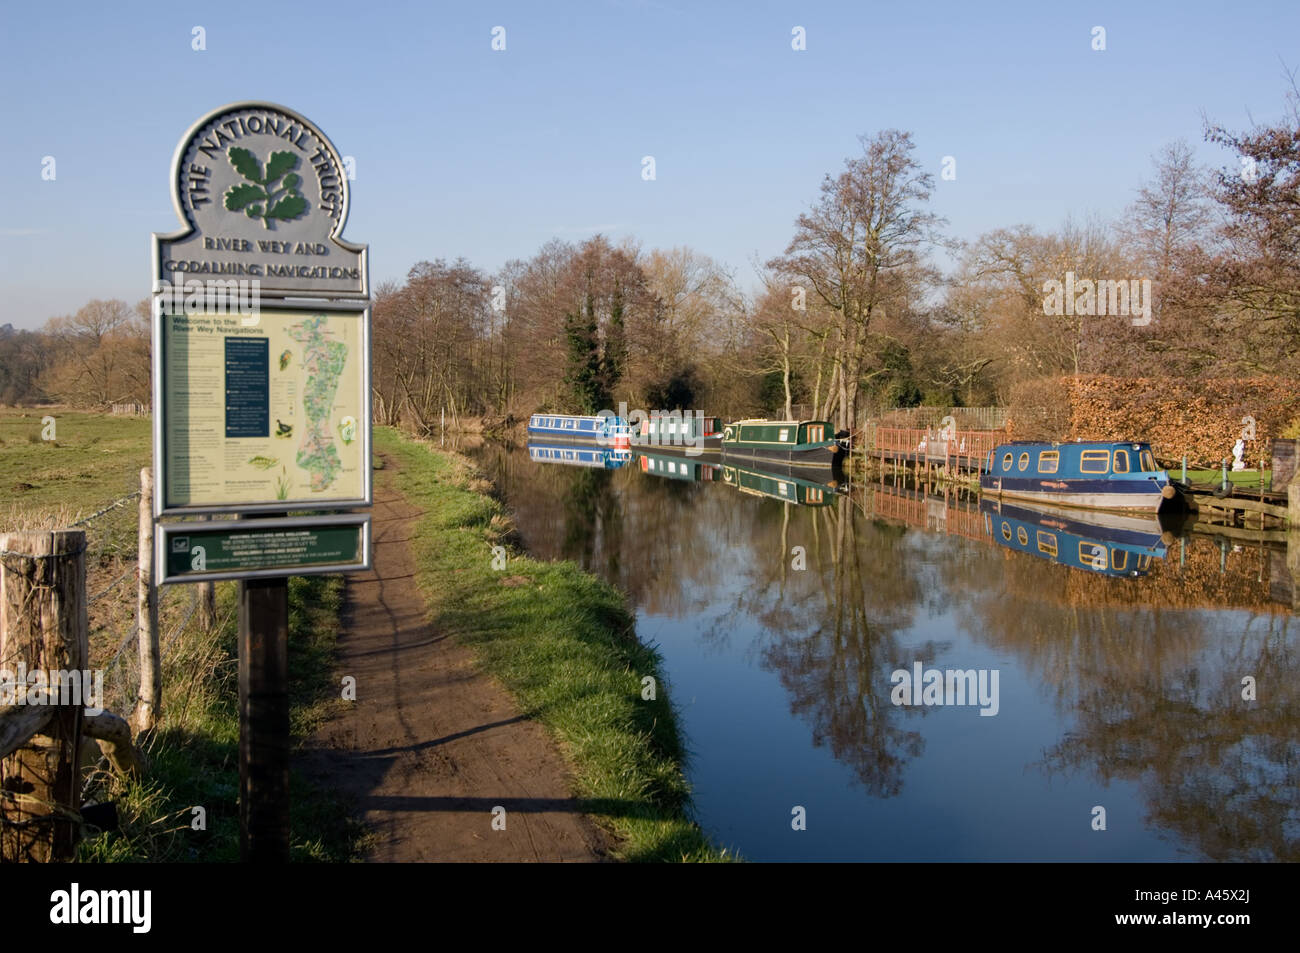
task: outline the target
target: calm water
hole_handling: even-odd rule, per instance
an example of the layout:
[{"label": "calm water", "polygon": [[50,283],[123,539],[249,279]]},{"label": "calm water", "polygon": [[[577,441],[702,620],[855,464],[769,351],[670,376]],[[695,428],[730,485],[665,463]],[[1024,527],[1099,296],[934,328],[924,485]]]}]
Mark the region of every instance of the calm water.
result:
[{"label": "calm water", "polygon": [[[762,495],[782,492],[781,483],[749,475],[746,489],[720,482],[723,473],[692,466],[684,474],[673,457],[638,458],[616,470],[531,461],[527,450],[489,445],[470,454],[500,486],[535,556],[572,559],[621,588],[637,610],[638,634],[665,658],[670,696],[681,711],[697,818],[718,844],[737,849],[748,860],[1300,860],[1300,657],[1284,553],[1196,535],[1159,540],[1159,527],[1136,542],[1111,527],[1084,538],[1059,522],[984,515],[976,502],[877,484],[823,495],[823,505],[801,505]],[[997,671],[997,715],[983,716],[979,705],[894,705],[890,675],[922,668]],[[785,480],[785,494],[818,503],[817,494]],[[1242,700],[1242,677],[1256,679],[1257,701]],[[806,810],[806,831],[791,828],[796,806]],[[1105,831],[1094,830],[1094,807],[1104,807]]]}]

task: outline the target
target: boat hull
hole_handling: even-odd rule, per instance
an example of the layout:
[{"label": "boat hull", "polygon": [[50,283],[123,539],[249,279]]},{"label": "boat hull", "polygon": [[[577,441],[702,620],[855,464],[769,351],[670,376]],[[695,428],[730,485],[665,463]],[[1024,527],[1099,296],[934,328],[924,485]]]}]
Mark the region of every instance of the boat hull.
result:
[{"label": "boat hull", "polygon": [[989,496],[1057,506],[1085,509],[1158,512],[1166,502],[1161,486],[1155,482],[1103,480],[1014,480],[983,476],[980,481],[981,490]]},{"label": "boat hull", "polygon": [[653,443],[648,441],[646,437],[633,437],[632,447],[639,452],[653,454],[667,454],[691,457],[711,456],[717,459],[722,453],[722,443],[720,437],[710,437],[702,438],[697,445],[691,446],[669,443]]},{"label": "boat hull", "polygon": [[813,447],[806,449],[782,449],[747,447],[743,445],[729,444],[723,443],[722,448],[723,460],[732,460],[762,463],[777,463],[803,467],[832,468],[841,462],[842,450],[836,445]]}]

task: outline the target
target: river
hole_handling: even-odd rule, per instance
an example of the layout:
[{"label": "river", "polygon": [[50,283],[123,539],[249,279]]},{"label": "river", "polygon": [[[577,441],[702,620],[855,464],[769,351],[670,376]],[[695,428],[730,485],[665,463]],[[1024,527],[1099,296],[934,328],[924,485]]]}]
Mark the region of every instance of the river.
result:
[{"label": "river", "polygon": [[715,842],[751,860],[982,861],[1300,860],[1300,662],[1284,551],[1196,535],[1130,536],[1112,528],[1080,534],[1060,519],[1009,517],[955,492],[866,482],[843,494],[754,474],[738,476],[666,454],[597,468],[532,460],[526,448],[486,444],[469,454],[502,491],[528,552],[540,558],[573,560],[625,591],[636,613],[638,635],[663,653],[670,697],[681,713],[696,818]]}]

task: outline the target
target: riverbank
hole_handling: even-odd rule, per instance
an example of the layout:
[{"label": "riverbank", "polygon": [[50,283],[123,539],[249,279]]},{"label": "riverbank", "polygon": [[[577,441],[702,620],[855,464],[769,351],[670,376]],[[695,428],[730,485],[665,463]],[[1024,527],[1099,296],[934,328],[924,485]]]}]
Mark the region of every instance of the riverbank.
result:
[{"label": "riverbank", "polygon": [[689,815],[689,792],[683,770],[685,752],[665,686],[660,655],[636,640],[633,618],[621,593],[568,562],[542,562],[512,551],[507,545],[510,523],[502,505],[488,494],[492,487],[464,459],[414,441],[389,428],[375,428],[375,450],[398,461],[395,486],[406,500],[424,510],[412,540],[417,576],[434,627],[473,649],[481,665],[511,692],[525,716],[546,726],[558,741],[572,767],[574,789],[583,810],[618,837],[611,855],[631,861],[706,861],[735,859],[713,847]]},{"label": "riverbank", "polygon": [[[143,778],[129,781],[93,766],[88,776],[86,804],[110,802],[116,807],[117,829],[102,832],[88,825],[77,858],[89,862],[187,862],[237,861],[239,857],[237,627],[234,582],[217,585],[215,624],[207,628],[196,613],[193,586],[170,586],[159,590],[163,697],[160,723],[149,739],[137,739],[149,762]],[[87,574],[90,668],[103,671],[107,710],[128,717],[140,682],[134,647],[139,470],[151,462],[150,419],[45,408],[34,411],[0,409],[0,485],[8,494],[0,508],[0,529],[51,529],[75,524],[87,533]],[[293,578],[289,588],[290,716],[295,748],[339,702],[334,673],[342,577]],[[294,766],[291,778],[291,858],[296,861],[347,861],[360,852],[364,833],[349,818],[349,805],[327,786],[309,783]]]}]

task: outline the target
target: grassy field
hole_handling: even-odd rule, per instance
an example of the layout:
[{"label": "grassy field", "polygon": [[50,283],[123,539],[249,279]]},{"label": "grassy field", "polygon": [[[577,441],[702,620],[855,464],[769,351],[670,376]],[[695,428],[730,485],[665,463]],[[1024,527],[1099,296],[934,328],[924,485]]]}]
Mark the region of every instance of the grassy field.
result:
[{"label": "grassy field", "polygon": [[[689,817],[689,790],[683,774],[684,752],[663,677],[661,657],[638,640],[623,594],[570,562],[541,562],[512,552],[504,572],[492,569],[492,546],[501,544],[510,524],[501,505],[484,492],[491,488],[462,460],[405,438],[389,428],[376,428],[375,446],[398,462],[397,484],[404,497],[425,510],[412,543],[433,625],[473,647],[484,666],[510,689],[526,715],[548,725],[570,758],[584,808],[621,837],[620,855],[632,861],[703,861],[736,859],[715,849]],[[656,678],[656,700],[642,700],[643,677]]]},{"label": "grassy field", "polygon": [[[28,513],[70,510],[82,517],[98,506],[138,490],[140,468],[151,465],[150,419],[138,417],[121,417],[55,410],[0,410],[0,498]],[[41,418],[53,416],[53,440],[41,439],[46,429]]]},{"label": "grassy field", "polygon": [[[79,855],[87,861],[221,861],[238,859],[238,741],[235,584],[218,585],[218,624],[208,631],[193,621],[194,586],[165,587],[159,594],[164,693],[161,726],[143,745],[151,766],[143,781],[127,783],[96,768],[90,777],[89,800],[112,800],[118,807],[120,830],[86,838]],[[72,412],[0,410],[0,530],[65,527],[137,491],[140,470],[151,462],[150,420]],[[87,532],[87,565],[92,668],[105,669],[106,708],[128,715],[138,682],[134,637],[138,500],[129,499],[80,527]],[[338,700],[333,670],[342,577],[301,577],[290,586],[291,725],[296,740],[307,735]],[[296,776],[291,780],[294,860],[342,861],[356,858],[363,845],[363,832],[348,820],[348,806]],[[196,805],[206,810],[206,831],[191,828]],[[54,416],[52,435],[41,418]]]}]

